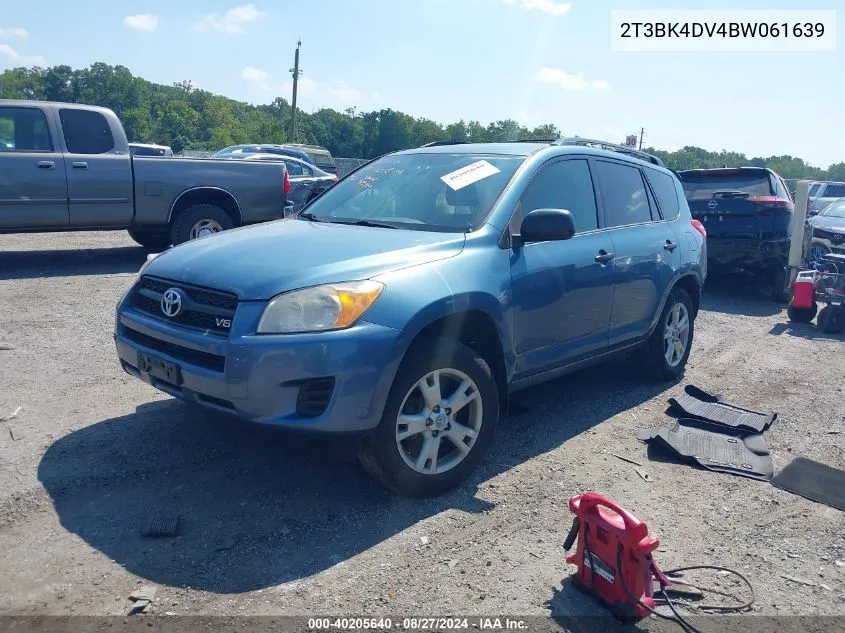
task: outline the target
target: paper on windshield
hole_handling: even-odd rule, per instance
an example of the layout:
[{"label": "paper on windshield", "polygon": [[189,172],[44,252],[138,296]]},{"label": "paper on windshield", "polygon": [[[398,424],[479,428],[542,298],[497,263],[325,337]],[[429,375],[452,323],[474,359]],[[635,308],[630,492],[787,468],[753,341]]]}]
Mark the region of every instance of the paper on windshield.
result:
[{"label": "paper on windshield", "polygon": [[441,178],[449,187],[456,191],[490,176],[500,172],[500,170],[486,160],[481,160],[443,176]]}]

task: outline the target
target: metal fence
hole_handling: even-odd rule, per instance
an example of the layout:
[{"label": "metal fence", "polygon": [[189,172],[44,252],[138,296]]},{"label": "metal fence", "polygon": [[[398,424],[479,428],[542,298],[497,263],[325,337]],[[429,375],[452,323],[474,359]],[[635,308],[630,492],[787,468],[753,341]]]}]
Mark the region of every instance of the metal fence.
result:
[{"label": "metal fence", "polygon": [[[335,162],[337,166],[339,176],[342,177],[369,161],[367,159],[339,157],[335,157]],[[190,150],[185,150],[178,155],[190,158],[206,158],[215,152],[210,151]]]}]

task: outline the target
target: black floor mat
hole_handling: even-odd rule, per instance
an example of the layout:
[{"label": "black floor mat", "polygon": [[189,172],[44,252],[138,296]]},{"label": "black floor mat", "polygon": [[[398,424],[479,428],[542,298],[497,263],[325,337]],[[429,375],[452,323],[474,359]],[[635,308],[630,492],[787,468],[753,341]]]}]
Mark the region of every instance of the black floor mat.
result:
[{"label": "black floor mat", "polygon": [[743,438],[712,432],[681,423],[685,420],[679,420],[671,427],[663,427],[642,431],[636,436],[643,442],[653,442],[672,452],[709,470],[728,473],[760,480],[771,480],[773,473],[773,466],[771,457],[761,435],[753,435]]},{"label": "black floor mat", "polygon": [[845,471],[838,469],[804,458],[797,458],[778,473],[771,482],[776,487],[816,502],[821,503],[840,510],[845,511]]},{"label": "black floor mat", "polygon": [[721,396],[708,393],[701,389],[689,384],[685,389],[685,394],[678,397],[669,399],[670,406],[669,413],[674,415],[697,419],[726,426],[750,433],[759,434],[766,430],[777,418],[777,413],[762,412],[725,401]]}]

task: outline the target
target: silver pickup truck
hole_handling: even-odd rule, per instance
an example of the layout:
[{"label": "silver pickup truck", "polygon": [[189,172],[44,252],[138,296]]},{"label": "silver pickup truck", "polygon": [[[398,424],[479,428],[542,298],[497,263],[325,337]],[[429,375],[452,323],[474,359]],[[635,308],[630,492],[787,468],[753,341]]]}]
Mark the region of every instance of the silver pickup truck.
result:
[{"label": "silver pickup truck", "polygon": [[7,141],[0,148],[0,233],[127,229],[133,240],[153,251],[237,226],[284,218],[290,186],[285,163],[131,156],[125,130],[114,112],[105,108],[76,104],[0,99],[0,136]]}]

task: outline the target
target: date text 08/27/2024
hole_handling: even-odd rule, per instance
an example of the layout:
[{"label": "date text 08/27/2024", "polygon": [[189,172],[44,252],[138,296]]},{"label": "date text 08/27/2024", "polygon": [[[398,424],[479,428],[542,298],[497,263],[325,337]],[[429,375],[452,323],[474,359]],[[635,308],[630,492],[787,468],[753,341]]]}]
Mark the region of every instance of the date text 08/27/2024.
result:
[{"label": "date text 08/27/2024", "polygon": [[308,623],[308,630],[315,631],[344,630],[385,631],[396,630],[406,631],[439,630],[466,630],[471,628],[478,630],[526,630],[528,626],[524,620],[516,618],[500,617],[410,617],[395,620],[391,618],[379,617],[368,618],[364,617],[354,617],[348,618],[329,617],[325,618],[309,618]]}]

